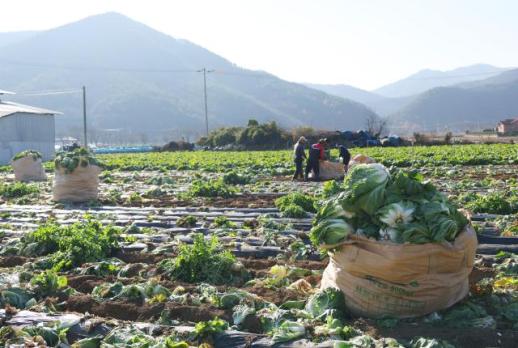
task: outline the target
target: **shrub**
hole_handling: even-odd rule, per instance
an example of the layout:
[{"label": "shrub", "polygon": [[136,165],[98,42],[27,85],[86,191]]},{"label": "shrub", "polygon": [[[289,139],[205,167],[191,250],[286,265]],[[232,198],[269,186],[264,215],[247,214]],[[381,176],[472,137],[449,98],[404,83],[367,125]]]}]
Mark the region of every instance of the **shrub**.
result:
[{"label": "shrub", "polygon": [[249,120],[247,127],[234,127],[222,128],[212,131],[207,137],[200,139],[199,144],[203,146],[217,147],[231,145],[239,146],[251,149],[273,149],[284,148],[291,136],[279,128],[275,122],[271,122],[262,124],[255,120]]},{"label": "shrub", "polygon": [[324,183],[323,188],[323,197],[328,198],[342,191],[342,188],[340,184],[335,180],[331,180]]},{"label": "shrub", "polygon": [[20,182],[17,182],[13,184],[0,184],[0,196],[7,198],[16,198],[24,196],[35,193],[39,193],[39,188],[32,184],[28,184]]},{"label": "shrub", "polygon": [[237,193],[236,189],[225,184],[220,178],[216,180],[211,180],[207,181],[203,180],[197,180],[193,181],[189,190],[189,195],[195,197],[217,197],[228,198],[233,197]]},{"label": "shrub", "polygon": [[196,217],[191,215],[186,215],[188,216],[183,216],[178,219],[176,223],[177,227],[191,228],[196,226],[197,219]]},{"label": "shrub", "polygon": [[56,272],[51,270],[48,270],[32,277],[30,281],[31,286],[38,297],[42,298],[49,296],[56,295],[60,289],[63,289],[67,287],[67,276],[59,276]]},{"label": "shrub", "polygon": [[303,194],[298,192],[294,192],[277,199],[275,202],[276,207],[282,212],[289,206],[293,205],[298,206],[305,212],[311,212],[315,214],[316,210],[314,206],[315,202],[315,198],[311,196]]},{"label": "shrub", "polygon": [[160,270],[166,273],[169,277],[190,283],[206,282],[217,285],[220,284],[231,283],[234,278],[232,270],[233,266],[236,261],[235,256],[229,251],[222,250],[218,239],[214,235],[210,240],[205,240],[203,234],[195,234],[193,245],[181,244],[178,255],[175,259],[162,261],[159,266]]},{"label": "shrub", "polygon": [[513,206],[510,202],[506,200],[503,193],[494,192],[487,195],[480,195],[478,194],[465,206],[469,209],[475,213],[479,213],[500,214],[505,215],[514,213],[516,209]]},{"label": "shrub", "polygon": [[236,223],[231,221],[225,216],[219,216],[215,218],[213,224],[215,227],[226,228],[235,228],[237,227]]},{"label": "shrub", "polygon": [[99,221],[88,218],[87,220],[75,223],[69,226],[60,225],[56,222],[52,221],[41,226],[36,230],[25,235],[21,240],[21,245],[20,254],[26,256],[42,256],[49,255],[49,265],[56,271],[66,270],[80,266],[84,263],[89,262],[96,262],[109,257],[118,246],[118,238],[120,231],[112,226],[103,227]]},{"label": "shrub", "polygon": [[245,185],[249,183],[250,183],[251,179],[250,177],[245,175],[239,174],[235,171],[231,171],[223,176],[223,181],[225,184],[234,185]]},{"label": "shrub", "polygon": [[282,211],[282,216],[290,218],[302,218],[307,217],[307,214],[305,210],[297,205],[292,204],[285,206]]}]

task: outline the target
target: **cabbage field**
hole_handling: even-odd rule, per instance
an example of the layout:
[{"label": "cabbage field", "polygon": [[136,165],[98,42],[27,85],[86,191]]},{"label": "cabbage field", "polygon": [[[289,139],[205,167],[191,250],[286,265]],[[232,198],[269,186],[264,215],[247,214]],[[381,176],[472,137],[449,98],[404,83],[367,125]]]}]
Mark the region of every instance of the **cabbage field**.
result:
[{"label": "cabbage field", "polygon": [[[48,181],[31,183],[16,183],[10,167],[0,167],[0,346],[13,347],[315,347],[518,347],[518,145],[469,145],[457,146],[353,149],[352,154],[364,153],[393,171],[398,168],[418,180],[427,180],[452,203],[451,211],[460,208],[469,211],[479,242],[474,270],[470,276],[470,295],[452,308],[413,319],[355,317],[346,311],[342,294],[332,290],[319,291],[320,280],[329,259],[309,232],[325,215],[324,204],[343,190],[343,181],[318,182],[291,182],[292,166],[291,151],[227,152],[190,152],[101,155],[96,158],[105,166],[101,178],[99,199],[83,204],[65,204],[52,201],[53,163],[46,163]],[[459,230],[451,229],[444,239],[453,238]],[[419,243],[419,235],[403,236]],[[367,211],[375,203],[363,201]],[[404,213],[409,207],[395,207]]]}]

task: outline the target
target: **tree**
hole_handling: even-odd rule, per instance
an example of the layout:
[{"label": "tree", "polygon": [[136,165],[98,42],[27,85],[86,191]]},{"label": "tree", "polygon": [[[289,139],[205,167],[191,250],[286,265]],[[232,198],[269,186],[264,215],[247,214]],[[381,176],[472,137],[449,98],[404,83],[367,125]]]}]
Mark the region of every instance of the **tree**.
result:
[{"label": "tree", "polygon": [[387,119],[382,118],[375,114],[374,114],[367,116],[366,123],[366,128],[369,133],[373,136],[377,138],[388,133],[388,123]]},{"label": "tree", "polygon": [[248,125],[246,126],[250,127],[259,126],[259,122],[258,121],[254,119],[251,119],[248,121]]}]

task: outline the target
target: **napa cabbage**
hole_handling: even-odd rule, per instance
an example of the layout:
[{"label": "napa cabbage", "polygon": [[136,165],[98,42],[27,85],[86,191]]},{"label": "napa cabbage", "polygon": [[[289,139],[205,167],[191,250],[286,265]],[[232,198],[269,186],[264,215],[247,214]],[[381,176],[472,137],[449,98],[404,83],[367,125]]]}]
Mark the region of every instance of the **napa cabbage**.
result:
[{"label": "napa cabbage", "polygon": [[328,219],[313,227],[310,232],[310,239],[314,245],[334,245],[345,240],[350,234],[355,233],[351,225],[342,219]]},{"label": "napa cabbage", "polygon": [[319,318],[330,312],[328,311],[335,310],[339,313],[344,313],[346,309],[345,304],[345,298],[341,290],[334,288],[327,288],[312,295],[308,300],[306,304],[305,309],[313,318]]},{"label": "napa cabbage", "polygon": [[302,323],[288,320],[286,320],[280,325],[276,328],[273,331],[272,341],[275,343],[291,341],[292,340],[305,336],[306,332],[304,325]]}]

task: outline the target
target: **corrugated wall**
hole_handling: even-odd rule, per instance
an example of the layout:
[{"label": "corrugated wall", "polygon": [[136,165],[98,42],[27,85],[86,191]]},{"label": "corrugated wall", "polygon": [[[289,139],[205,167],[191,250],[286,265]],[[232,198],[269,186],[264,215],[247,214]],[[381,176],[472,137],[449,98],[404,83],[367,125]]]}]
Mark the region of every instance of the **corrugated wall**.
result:
[{"label": "corrugated wall", "polygon": [[17,113],[15,114],[0,118],[0,164],[8,164],[11,158],[17,153],[24,150],[31,149],[41,152],[44,160],[51,160],[54,156],[55,132],[55,120],[53,115],[36,115],[24,113]]}]

